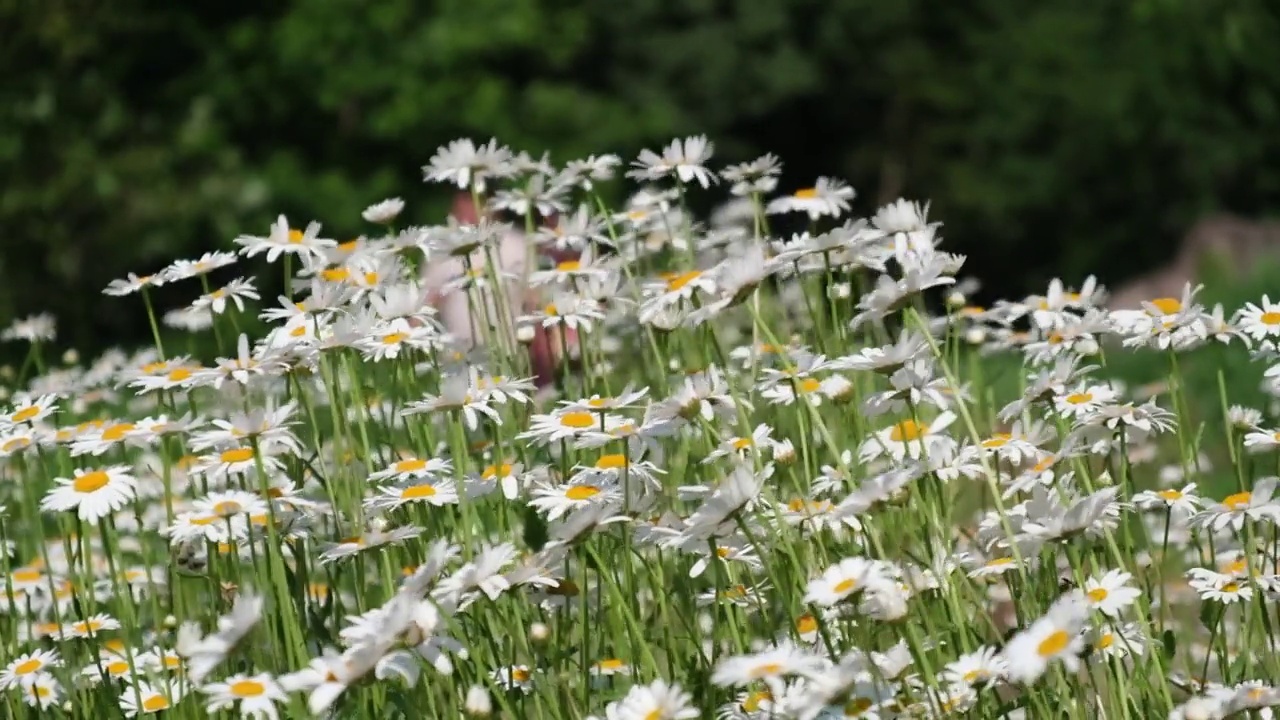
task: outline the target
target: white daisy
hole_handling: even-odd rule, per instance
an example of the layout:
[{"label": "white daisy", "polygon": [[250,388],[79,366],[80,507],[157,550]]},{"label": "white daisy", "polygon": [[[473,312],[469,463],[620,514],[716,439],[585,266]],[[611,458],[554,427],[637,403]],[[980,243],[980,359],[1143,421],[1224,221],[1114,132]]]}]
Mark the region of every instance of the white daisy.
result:
[{"label": "white daisy", "polygon": [[1079,666],[1079,655],[1084,647],[1083,630],[1087,617],[1088,605],[1081,593],[1074,592],[1063,596],[1051,606],[1046,614],[1010,640],[1003,653],[1009,669],[1009,676],[1016,681],[1027,683],[1038,679],[1046,670],[1050,662],[1059,659],[1070,672]]},{"label": "white daisy", "polygon": [[679,182],[687,184],[696,180],[703,189],[717,182],[717,176],[706,168],[705,164],[713,155],[714,145],[704,136],[692,136],[682,140],[676,139],[663,149],[662,156],[645,148],[632,164],[633,169],[627,172],[628,177],[648,182],[662,179],[670,175],[675,175]]},{"label": "white daisy", "polygon": [[1100,578],[1089,578],[1085,583],[1083,590],[1090,607],[1109,617],[1117,617],[1121,611],[1133,604],[1141,594],[1140,590],[1127,584],[1133,578],[1129,573],[1112,569]]},{"label": "white daisy", "polygon": [[75,510],[82,521],[96,525],[99,519],[113,513],[126,505],[134,496],[136,489],[136,481],[130,474],[127,466],[120,465],[96,470],[76,469],[74,478],[56,478],[56,485],[47,492],[40,504],[41,510],[58,512]]},{"label": "white daisy", "polygon": [[793,212],[805,212],[812,221],[824,216],[838,217],[849,210],[851,201],[856,193],[847,183],[837,179],[820,176],[813,187],[798,189],[791,195],[778,198],[771,201],[766,208],[768,214],[783,214]]},{"label": "white daisy", "polygon": [[233,675],[220,682],[206,684],[200,688],[201,692],[209,696],[206,710],[211,713],[230,708],[237,707],[241,717],[267,718],[275,720],[278,716],[275,704],[288,702],[287,694],[268,672],[254,675],[240,674]]},{"label": "white daisy", "polygon": [[30,684],[40,674],[61,666],[62,662],[56,650],[36,650],[31,652],[19,655],[8,663],[0,674],[0,692],[16,686]]},{"label": "white daisy", "polygon": [[403,211],[405,204],[403,200],[397,197],[384,200],[367,207],[362,213],[362,218],[369,222],[380,224],[389,224]]}]

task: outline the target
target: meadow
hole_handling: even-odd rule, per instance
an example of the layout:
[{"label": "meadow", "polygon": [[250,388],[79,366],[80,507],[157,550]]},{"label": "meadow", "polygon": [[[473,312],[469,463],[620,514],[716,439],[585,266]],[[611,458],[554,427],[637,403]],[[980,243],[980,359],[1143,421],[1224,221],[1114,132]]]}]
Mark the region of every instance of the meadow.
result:
[{"label": "meadow", "polygon": [[[1280,674],[1280,503],[1277,499],[1280,306],[1265,295],[1265,279],[1226,283],[1114,310],[1094,277],[1056,280],[1041,294],[977,307],[963,257],[946,252],[945,228],[922,202],[899,200],[858,218],[854,189],[834,177],[780,192],[778,157],[716,169],[712,142],[693,136],[628,161],[605,154],[558,165],[498,145],[459,140],[436,151],[423,178],[493,211],[432,227],[399,227],[400,198],[369,206],[361,238],[325,238],[323,225],[280,219],[261,235],[242,234],[233,247],[111,282],[102,301],[148,316],[156,344],[82,361],[51,352],[57,322],[42,314],[11,323],[2,339],[30,346],[25,364],[4,374],[7,402],[0,416],[0,575],[0,713],[11,718],[352,718],[483,717],[611,720],[909,718],[1271,718]],[[498,246],[516,232],[528,239],[523,263],[498,262]],[[156,307],[156,287],[190,287],[189,306]],[[424,270],[449,261],[463,268],[440,287],[424,286]],[[608,208],[599,188],[619,182],[635,186],[625,206]],[[465,303],[467,327],[448,326],[437,308],[445,301]],[[695,196],[723,203],[706,219],[689,210]],[[263,300],[262,277],[283,279],[284,295]]]}]

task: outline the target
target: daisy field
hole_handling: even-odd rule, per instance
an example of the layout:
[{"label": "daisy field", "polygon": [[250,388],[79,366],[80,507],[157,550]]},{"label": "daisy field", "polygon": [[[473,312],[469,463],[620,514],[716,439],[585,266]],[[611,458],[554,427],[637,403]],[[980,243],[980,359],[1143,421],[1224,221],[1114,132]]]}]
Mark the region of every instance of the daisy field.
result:
[{"label": "daisy field", "polygon": [[[369,205],[360,238],[328,238],[324,223],[283,217],[203,255],[113,281],[103,291],[121,312],[146,313],[156,341],[149,348],[53,361],[56,319],[44,314],[11,322],[0,338],[27,346],[27,362],[7,375],[0,417],[0,715],[7,718],[596,718],[609,720],[911,718],[1272,718],[1280,675],[1280,407],[1280,303],[1263,294],[1236,308],[1208,302],[1199,286],[1119,310],[1095,278],[1055,279],[1038,295],[976,306],[977,287],[926,202],[901,199],[860,215],[856,190],[836,177],[781,189],[782,160],[771,155],[726,168],[700,135],[625,159],[608,154],[556,164],[489,141],[454,140],[424,161],[423,178],[435,191],[459,193],[484,211],[433,226],[402,225],[400,197]],[[1263,385],[1242,390],[1220,369],[1212,414],[1191,393],[1183,369],[1221,352],[1258,367]],[[1157,369],[1158,383],[1126,382],[1125,363]],[[521,238],[522,264],[498,258],[509,237]],[[188,304],[161,308],[154,296],[183,289]],[[449,301],[466,310],[461,328],[440,310]]]}]

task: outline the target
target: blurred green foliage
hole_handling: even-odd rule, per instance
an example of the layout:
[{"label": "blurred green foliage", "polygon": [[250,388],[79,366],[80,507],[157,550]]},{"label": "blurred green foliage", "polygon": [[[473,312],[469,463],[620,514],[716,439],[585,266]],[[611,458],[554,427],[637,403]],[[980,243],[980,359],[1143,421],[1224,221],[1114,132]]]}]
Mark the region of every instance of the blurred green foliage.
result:
[{"label": "blurred green foliage", "polygon": [[[931,199],[953,250],[966,253],[992,293],[1023,293],[1057,274],[1075,281],[1090,271],[1113,283],[1169,256],[1182,230],[1203,214],[1224,209],[1256,216],[1275,212],[1280,194],[1280,8],[1268,0],[955,0],[950,2],[774,0],[379,0],[207,1],[0,0],[0,163],[6,181],[0,203],[0,319],[47,309],[59,317],[64,342],[88,350],[147,338],[145,317],[127,301],[101,301],[98,292],[110,279],[228,244],[240,232],[262,232],[277,212],[325,223],[328,233],[343,239],[361,232],[359,209],[388,195],[405,196],[413,223],[440,220],[445,192],[422,186],[419,170],[437,146],[459,135],[499,140],[562,161],[593,152],[631,154],[677,135],[707,132],[718,144],[717,164],[775,151],[787,163],[786,190],[828,173],[849,179],[861,193],[860,212],[899,195]],[[174,306],[192,299],[179,290],[159,299]]]}]

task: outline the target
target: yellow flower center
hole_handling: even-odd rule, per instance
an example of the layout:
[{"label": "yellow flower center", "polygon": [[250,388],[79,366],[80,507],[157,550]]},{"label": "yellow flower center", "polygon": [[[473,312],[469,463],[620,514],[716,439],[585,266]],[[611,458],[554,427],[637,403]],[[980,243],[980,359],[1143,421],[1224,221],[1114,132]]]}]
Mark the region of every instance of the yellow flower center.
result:
[{"label": "yellow flower center", "polygon": [[1273,326],[1280,325],[1280,312],[1274,311],[1262,313],[1259,319],[1264,325]]},{"label": "yellow flower center", "polygon": [[1075,405],[1087,404],[1093,400],[1093,394],[1086,392],[1081,393],[1075,393],[1068,395],[1065,399],[1068,404]]},{"label": "yellow flower center", "polygon": [[797,199],[814,199],[818,197],[818,190],[812,186],[808,188],[802,188],[795,191],[793,197]]},{"label": "yellow flower center", "polygon": [[264,684],[253,680],[241,680],[230,685],[229,689],[232,695],[242,698],[249,697],[255,697],[263,694],[266,689]]},{"label": "yellow flower center", "polygon": [[544,314],[549,317],[555,317],[559,315],[558,309],[555,303],[551,303],[544,306],[543,311]]},{"label": "yellow flower center", "polygon": [[528,670],[521,668],[516,668],[512,670],[512,677],[515,682],[523,683],[528,682],[531,676]]},{"label": "yellow flower center", "polygon": [[579,592],[578,586],[570,580],[566,579],[558,580],[557,586],[553,588],[548,588],[546,592],[551,595],[566,597],[576,596]]},{"label": "yellow flower center", "polygon": [[32,658],[21,663],[14,668],[14,674],[19,675],[28,675],[38,670],[43,667],[43,662],[37,658]]},{"label": "yellow flower center", "polygon": [[406,488],[401,491],[400,497],[407,500],[428,498],[437,494],[436,488],[432,485],[428,483],[413,486]]},{"label": "yellow flower center", "polygon": [[990,678],[990,674],[986,671],[981,669],[976,669],[968,672],[963,675],[963,681],[968,684],[973,684],[977,682],[984,682]]},{"label": "yellow flower center", "polygon": [[1108,597],[1109,593],[1105,588],[1096,588],[1087,592],[1087,596],[1090,601],[1094,603],[1100,603]]},{"label": "yellow flower center", "polygon": [[512,466],[508,464],[492,465],[486,467],[482,473],[482,477],[486,479],[492,479],[498,477],[504,477],[511,474]]},{"label": "yellow flower center", "polygon": [[72,483],[74,491],[84,494],[92,493],[106,486],[110,481],[110,477],[105,471],[92,471],[79,476]]},{"label": "yellow flower center", "polygon": [[1221,592],[1228,593],[1236,593],[1239,589],[1239,584],[1234,582],[1228,582],[1221,588]]},{"label": "yellow flower center", "polygon": [[1233,494],[1223,499],[1222,504],[1230,510],[1238,510],[1247,507],[1251,501],[1251,492],[1246,491]]},{"label": "yellow flower center", "polygon": [[225,517],[238,514],[244,510],[241,504],[232,500],[218,502],[213,508],[213,512],[221,517]]},{"label": "yellow flower center", "polygon": [[599,669],[609,671],[615,671],[624,668],[626,665],[623,660],[616,658],[609,658],[599,661],[597,665]]},{"label": "yellow flower center", "polygon": [[302,231],[295,229],[290,229],[288,235],[288,242],[292,244],[301,244],[304,239],[304,235]]},{"label": "yellow flower center", "polygon": [[342,252],[349,253],[357,249],[359,243],[359,239],[355,239],[339,244],[338,249]]},{"label": "yellow flower center", "polygon": [[797,632],[803,635],[813,633],[818,630],[818,624],[815,617],[809,614],[805,614],[797,619],[795,625]]},{"label": "yellow flower center", "polygon": [[204,526],[212,524],[218,521],[219,517],[215,515],[208,515],[206,516],[200,516],[191,518],[189,522],[193,525],[200,526]]},{"label": "yellow flower center", "polygon": [[396,332],[398,333],[392,333],[382,336],[381,342],[386,345],[393,345],[401,343],[409,337],[407,333]]},{"label": "yellow flower center", "polygon": [[1158,492],[1157,495],[1165,501],[1172,502],[1182,499],[1184,494],[1180,491],[1175,489],[1167,489]]},{"label": "yellow flower center", "polygon": [[101,433],[101,439],[107,441],[118,441],[122,439],[126,433],[135,429],[135,425],[130,423],[120,423],[109,427]]},{"label": "yellow flower center", "polygon": [[1066,649],[1070,641],[1070,636],[1065,630],[1057,630],[1048,636],[1037,645],[1037,654],[1042,657],[1051,657],[1060,653]]},{"label": "yellow flower center", "polygon": [[838,594],[843,594],[851,592],[854,588],[856,584],[853,579],[844,579],[838,583],[833,587],[833,591]]},{"label": "yellow flower center", "polygon": [[843,708],[845,717],[858,717],[862,715],[875,704],[871,699],[863,697],[857,697],[847,702]]},{"label": "yellow flower center", "polygon": [[169,382],[179,383],[188,378],[191,377],[191,371],[186,368],[174,368],[173,370],[169,370],[169,374],[164,375],[169,378]]},{"label": "yellow flower center", "polygon": [[597,421],[596,416],[588,412],[578,411],[564,414],[559,419],[560,424],[565,427],[577,429],[583,429],[593,427]]},{"label": "yellow flower center", "polygon": [[1175,298],[1165,297],[1152,300],[1150,304],[1158,310],[1160,314],[1169,315],[1178,313],[1182,308],[1181,301]]},{"label": "yellow flower center", "polygon": [[565,496],[569,499],[577,501],[588,500],[601,492],[600,488],[590,485],[576,485],[569,488],[565,491]]},{"label": "yellow flower center", "polygon": [[995,433],[990,439],[986,440],[981,443],[983,447],[988,449],[1001,447],[1007,444],[1012,439],[1012,435],[1008,433]]},{"label": "yellow flower center", "polygon": [[1114,634],[1110,632],[1106,632],[1097,640],[1096,647],[1099,649],[1105,649],[1114,644]]},{"label": "yellow flower center", "polygon": [[563,272],[569,272],[576,271],[581,269],[581,265],[580,261],[574,260],[570,260],[568,261],[564,261],[557,264],[556,269]]},{"label": "yellow flower center", "polygon": [[425,460],[414,458],[399,461],[393,466],[396,473],[404,473],[415,472],[423,470],[427,464]]},{"label": "yellow flower center", "polygon": [[30,420],[38,415],[41,409],[39,406],[31,406],[15,412],[11,418],[12,422],[16,423]]},{"label": "yellow flower center", "polygon": [[753,438],[736,438],[731,441],[732,447],[736,450],[745,450],[753,445]]},{"label": "yellow flower center", "polygon": [[763,702],[772,700],[772,696],[770,692],[766,691],[755,691],[749,693],[741,704],[742,709],[746,712],[753,713],[759,711]]},{"label": "yellow flower center", "polygon": [[0,448],[5,452],[11,452],[17,449],[29,446],[31,442],[30,438],[24,437],[15,437],[5,442]]},{"label": "yellow flower center", "polygon": [[32,582],[40,580],[43,576],[41,572],[35,569],[26,568],[16,570],[11,573],[11,577],[14,581],[21,582]]},{"label": "yellow flower center", "polygon": [[821,384],[820,381],[814,378],[804,378],[797,383],[798,389],[803,393],[811,393],[818,390]]},{"label": "yellow flower center", "polygon": [[748,674],[752,679],[757,679],[782,673],[783,667],[780,663],[767,663],[751,669]]},{"label": "yellow flower center", "polygon": [[329,282],[341,282],[349,279],[350,273],[348,269],[344,267],[335,267],[321,271],[321,275],[323,279]]},{"label": "yellow flower center", "polygon": [[674,292],[682,289],[692,282],[701,277],[702,271],[689,271],[671,275],[666,278],[667,291]]},{"label": "yellow flower center", "polygon": [[889,435],[890,440],[897,442],[907,442],[918,439],[928,431],[928,425],[919,423],[913,420],[909,419],[892,426]]},{"label": "yellow flower center", "polygon": [[621,469],[627,465],[627,455],[620,453],[603,455],[595,464],[596,469]]},{"label": "yellow flower center", "polygon": [[146,711],[151,712],[155,712],[169,708],[170,704],[168,700],[162,695],[156,694],[145,699],[142,704],[142,708]]},{"label": "yellow flower center", "polygon": [[122,660],[116,660],[106,665],[105,669],[109,675],[116,676],[121,675],[129,671],[129,666],[127,662]]},{"label": "yellow flower center", "polygon": [[219,456],[220,461],[224,463],[236,463],[245,462],[253,458],[253,452],[252,448],[238,448],[221,452]]},{"label": "yellow flower center", "polygon": [[307,330],[305,325],[299,325],[292,329],[289,334],[293,337],[300,337],[306,334]]},{"label": "yellow flower center", "polygon": [[1000,567],[1012,564],[1014,559],[1007,557],[993,559],[987,562],[985,566],[989,568]]}]

